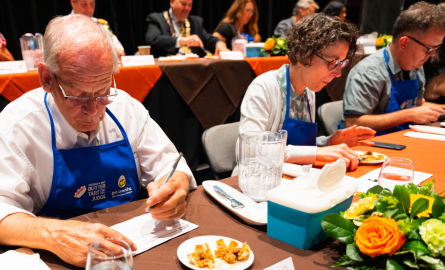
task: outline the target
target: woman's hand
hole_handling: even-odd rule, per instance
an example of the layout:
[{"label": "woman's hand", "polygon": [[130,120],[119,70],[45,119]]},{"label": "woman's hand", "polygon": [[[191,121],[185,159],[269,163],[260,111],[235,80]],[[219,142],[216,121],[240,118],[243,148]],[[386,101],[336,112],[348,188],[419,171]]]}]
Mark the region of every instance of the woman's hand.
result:
[{"label": "woman's hand", "polygon": [[339,129],[330,139],[330,145],[338,145],[343,143],[350,147],[357,146],[372,146],[375,144],[372,142],[362,142],[362,140],[370,139],[375,137],[376,131],[370,128],[361,126],[359,128],[355,125],[348,128],[343,129]]},{"label": "woman's hand", "polygon": [[358,154],[353,151],[345,144],[338,144],[340,145],[321,147],[317,147],[316,157],[316,161],[325,162],[334,162],[339,159],[343,159],[345,162],[347,167],[352,171],[356,169],[359,163],[358,158]]}]

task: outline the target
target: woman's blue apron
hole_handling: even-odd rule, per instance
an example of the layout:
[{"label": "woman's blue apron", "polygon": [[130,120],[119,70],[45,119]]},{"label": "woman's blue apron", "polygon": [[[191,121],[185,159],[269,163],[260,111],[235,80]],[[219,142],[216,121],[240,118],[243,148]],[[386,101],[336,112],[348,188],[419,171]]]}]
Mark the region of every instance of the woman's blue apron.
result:
[{"label": "woman's blue apron", "polygon": [[[417,77],[413,80],[395,81],[392,73],[389,67],[388,61],[389,63],[388,57],[386,53],[386,47],[383,53],[392,85],[391,90],[391,95],[388,106],[385,113],[387,114],[393,112],[394,112],[416,106],[419,88],[419,81]],[[402,130],[409,129],[409,125],[413,123],[404,123],[404,124],[382,131],[381,131],[376,134],[377,136],[386,134]]]},{"label": "woman's blue apron", "polygon": [[53,119],[46,101],[47,94],[45,94],[45,105],[49,115],[51,126],[51,137],[54,168],[51,188],[49,196],[43,207],[37,214],[38,216],[53,217],[65,219],[114,206],[133,201],[139,197],[139,181],[133,153],[125,131],[118,120],[107,107],[106,111],[120,129],[124,139],[112,143],[91,147],[60,150],[56,149],[56,139]]},{"label": "woman's blue apron", "polygon": [[290,96],[290,87],[289,66],[286,69],[286,80],[287,84],[286,89],[287,93],[286,98],[286,108],[285,119],[283,123],[282,129],[287,131],[288,135],[287,140],[287,145],[299,145],[316,146],[316,142],[318,123],[312,123],[311,112],[310,108],[309,101],[307,102],[309,113],[311,119],[310,123],[299,120],[291,119],[289,118]]}]

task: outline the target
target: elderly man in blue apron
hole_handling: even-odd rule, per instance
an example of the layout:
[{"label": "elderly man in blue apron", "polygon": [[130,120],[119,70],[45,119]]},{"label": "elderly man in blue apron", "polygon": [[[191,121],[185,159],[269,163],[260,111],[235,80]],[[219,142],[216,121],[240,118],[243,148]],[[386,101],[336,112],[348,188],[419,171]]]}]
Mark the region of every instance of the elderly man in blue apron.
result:
[{"label": "elderly man in blue apron", "polygon": [[[445,114],[444,105],[437,105],[425,102],[423,95],[425,90],[425,80],[423,65],[429,58],[435,56],[437,50],[442,44],[445,34],[445,11],[436,5],[423,2],[419,2],[402,12],[395,22],[393,29],[393,42],[386,47],[367,57],[356,65],[350,72],[348,76],[343,101],[344,116],[340,124],[343,128],[355,125],[367,126],[379,132],[375,135],[381,135],[409,128],[410,123],[425,124],[437,121],[440,115]],[[427,18],[424,14],[428,14]]]},{"label": "elderly man in blue apron", "polygon": [[196,182],[184,159],[180,160],[176,170],[166,185],[160,186],[179,154],[174,146],[160,128],[150,117],[143,105],[125,92],[117,89],[113,74],[118,71],[118,61],[111,37],[105,29],[83,14],[54,18],[48,25],[44,37],[45,63],[39,63],[38,70],[42,87],[31,91],[9,104],[0,115],[0,225],[0,245],[23,246],[51,251],[67,262],[79,266],[85,266],[88,245],[97,239],[114,238],[126,240],[133,250],[137,249],[134,243],[122,234],[103,225],[66,220],[72,217],[130,202],[139,198],[141,186],[148,189],[149,198],[146,202],[147,208],[153,206],[150,214],[157,220],[178,219],[186,212],[186,197],[190,189],[196,188]]}]

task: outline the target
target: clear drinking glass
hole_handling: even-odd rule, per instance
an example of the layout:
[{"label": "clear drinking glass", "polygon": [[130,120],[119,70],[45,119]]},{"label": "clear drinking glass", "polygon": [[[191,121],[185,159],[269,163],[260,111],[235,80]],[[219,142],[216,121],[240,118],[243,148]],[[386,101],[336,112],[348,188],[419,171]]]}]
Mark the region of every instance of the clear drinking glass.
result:
[{"label": "clear drinking glass", "polygon": [[278,132],[249,132],[240,134],[239,139],[238,159],[239,171],[239,185],[244,194],[254,200],[260,202],[265,201],[265,196],[267,192],[281,184],[283,166],[287,134],[286,130],[281,130]]},{"label": "clear drinking glass", "polygon": [[384,188],[388,188],[389,190],[393,191],[396,185],[405,185],[413,182],[414,174],[413,163],[410,159],[400,158],[395,157],[393,158],[389,158],[385,159],[380,172],[378,179],[378,184]]},{"label": "clear drinking glass", "polygon": [[105,238],[94,242],[89,246],[87,259],[86,270],[133,270],[133,259],[130,247],[128,243],[123,240],[109,238]]}]

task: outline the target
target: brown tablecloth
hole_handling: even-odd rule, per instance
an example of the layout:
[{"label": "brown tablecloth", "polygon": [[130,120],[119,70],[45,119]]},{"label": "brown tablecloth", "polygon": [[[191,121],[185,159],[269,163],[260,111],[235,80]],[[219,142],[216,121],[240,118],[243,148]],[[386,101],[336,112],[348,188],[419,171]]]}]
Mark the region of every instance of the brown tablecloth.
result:
[{"label": "brown tablecloth", "polygon": [[[188,197],[187,211],[183,219],[199,225],[198,229],[173,239],[163,244],[138,255],[134,259],[134,270],[151,269],[188,269],[178,259],[176,253],[180,244],[188,239],[204,235],[215,235],[229,237],[249,244],[255,256],[254,264],[249,269],[264,269],[291,256],[297,269],[329,269],[334,262],[333,258],[339,258],[337,248],[344,249],[344,246],[330,240],[326,240],[310,250],[302,250],[267,236],[266,226],[253,226],[246,223],[220,205],[219,203],[206,193],[201,185],[197,190],[191,192]],[[127,220],[144,213],[145,201],[141,200],[74,218],[76,220],[91,222],[98,222],[110,226]],[[67,264],[51,253],[45,251],[35,250],[40,254],[43,261],[52,269],[80,269]],[[237,177],[233,177],[221,181],[239,190]]]}]

